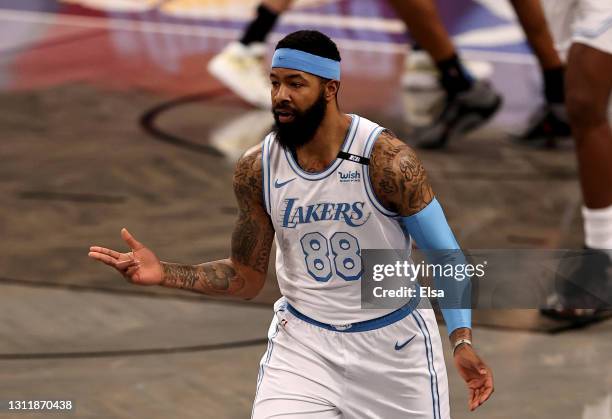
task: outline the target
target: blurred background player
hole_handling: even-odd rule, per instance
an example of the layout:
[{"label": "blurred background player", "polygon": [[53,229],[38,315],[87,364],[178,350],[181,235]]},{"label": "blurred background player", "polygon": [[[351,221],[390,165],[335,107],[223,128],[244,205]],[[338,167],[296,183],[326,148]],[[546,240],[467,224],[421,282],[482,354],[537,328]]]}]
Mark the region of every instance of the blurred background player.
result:
[{"label": "blurred background player", "polygon": [[[558,138],[570,137],[571,133],[564,101],[564,65],[556,50],[542,9],[539,3],[529,0],[510,0],[521,26],[525,33],[528,43],[536,56],[542,72],[544,103],[531,117],[527,129],[519,136],[524,142],[540,145],[544,139],[546,145],[554,145],[554,141]],[[412,82],[418,84],[418,88],[427,87],[432,88],[439,81],[442,87],[446,89],[444,85],[444,78],[435,64],[439,60],[430,52],[437,50],[436,46],[445,44],[445,37],[437,35],[435,31],[428,33],[426,27],[417,33],[424,35],[420,39],[413,29],[419,22],[428,23],[422,20],[414,19],[414,13],[411,9],[412,3],[399,0],[390,0],[398,14],[408,25],[417,43],[413,45],[411,53],[407,57],[407,72],[404,78],[404,85],[410,89]],[[431,38],[436,39],[435,45],[422,49]],[[486,75],[486,70],[480,70],[477,74]],[[468,65],[469,69],[479,69],[474,65]],[[445,124],[436,124],[441,127]]]},{"label": "blurred background player", "polygon": [[[440,83],[447,95],[441,115],[429,126],[414,133],[414,140],[421,146],[427,148],[438,148],[443,146],[450,140],[480,125],[491,118],[501,103],[501,98],[487,82],[475,80],[462,63],[454,46],[442,23],[433,0],[414,0],[408,2],[393,0],[390,3],[409,29],[411,34],[433,59],[440,76]],[[255,106],[269,108],[269,86],[268,75],[262,64],[262,59],[265,52],[264,42],[274,26],[280,14],[290,7],[292,0],[265,0],[258,6],[255,18],[249,24],[240,40],[232,43],[210,61],[208,68],[210,72],[238,95]]]},{"label": "blurred background player", "polygon": [[[389,2],[410,30],[415,41],[405,61],[405,72],[401,82],[407,90],[443,90],[444,106],[437,119],[424,128],[418,129],[414,134],[415,139],[421,146],[434,148],[444,146],[451,138],[463,133],[487,120],[495,110],[494,99],[488,86],[476,86],[474,97],[457,94],[470,91],[474,84],[472,75],[485,79],[492,69],[484,63],[461,61],[441,21],[434,4],[431,0],[410,1],[390,0]],[[528,0],[510,0],[542,71],[544,104],[533,114],[520,138],[526,143],[553,146],[557,138],[569,137],[571,133],[564,102],[564,65],[556,51],[540,3]],[[265,53],[265,40],[274,27],[279,16],[291,6],[293,0],[264,0],[257,9],[256,16],[249,24],[240,40],[229,45],[208,64],[210,72],[243,99],[257,107],[268,108],[268,76],[261,62]],[[467,100],[468,108],[474,98],[477,105],[475,110],[462,110],[460,117],[453,117],[456,107]],[[432,108],[439,95],[425,98],[426,113]],[[420,109],[410,122],[421,126],[423,118],[418,115],[424,112]],[[477,116],[472,128],[460,123],[470,119],[473,114]],[[478,106],[481,95],[486,107]],[[420,97],[418,101],[421,107],[424,102]]]},{"label": "blurred background player", "polygon": [[[606,272],[610,267],[612,241],[612,134],[608,112],[612,87],[612,2],[608,0],[543,0],[542,4],[557,46],[563,56],[567,55],[566,100],[569,118],[576,145],[580,181],[584,202],[582,210],[586,249],[594,249],[590,257],[583,257],[573,272],[569,272],[557,297],[556,310],[547,310],[546,314],[579,319],[592,318],[598,314],[597,306],[605,302],[599,300],[611,296],[612,282]],[[538,0],[523,0],[535,6]]]}]

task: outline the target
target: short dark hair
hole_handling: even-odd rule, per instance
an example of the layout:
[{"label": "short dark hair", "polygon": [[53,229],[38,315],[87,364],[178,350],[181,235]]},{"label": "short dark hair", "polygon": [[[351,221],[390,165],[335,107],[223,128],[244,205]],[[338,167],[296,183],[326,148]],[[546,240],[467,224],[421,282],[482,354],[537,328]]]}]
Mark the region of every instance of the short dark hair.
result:
[{"label": "short dark hair", "polygon": [[275,49],[288,48],[298,50],[322,57],[331,59],[335,61],[341,61],[340,54],[336,45],[327,35],[315,30],[301,30],[289,34],[279,41]]}]

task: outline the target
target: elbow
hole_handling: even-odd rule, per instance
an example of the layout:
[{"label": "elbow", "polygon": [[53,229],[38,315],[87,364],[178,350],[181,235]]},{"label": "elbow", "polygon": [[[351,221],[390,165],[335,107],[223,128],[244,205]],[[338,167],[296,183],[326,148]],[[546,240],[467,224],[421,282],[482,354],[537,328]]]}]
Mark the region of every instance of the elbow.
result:
[{"label": "elbow", "polygon": [[233,261],[233,263],[236,269],[236,274],[240,279],[239,283],[241,284],[240,290],[234,294],[242,300],[251,300],[258,296],[265,285],[266,279],[266,272],[262,272],[256,271],[251,268]]},{"label": "elbow", "polygon": [[246,301],[250,301],[258,296],[263,288],[265,283],[265,276],[264,278],[253,280],[249,280],[245,281],[245,286],[242,292],[239,294],[240,298]]}]

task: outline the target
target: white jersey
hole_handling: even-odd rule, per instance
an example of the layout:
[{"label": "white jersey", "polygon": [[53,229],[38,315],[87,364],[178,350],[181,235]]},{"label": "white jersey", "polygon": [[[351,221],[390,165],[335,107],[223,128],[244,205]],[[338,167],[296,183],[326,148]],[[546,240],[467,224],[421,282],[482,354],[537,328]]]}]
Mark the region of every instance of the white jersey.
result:
[{"label": "white jersey", "polygon": [[[393,310],[361,310],[361,249],[410,249],[410,244],[397,219],[397,214],[386,209],[377,201],[370,183],[368,166],[345,158],[337,158],[322,172],[310,173],[301,169],[291,152],[283,149],[274,138],[274,134],[269,134],[263,142],[262,167],[265,205],[273,223],[276,235],[276,272],[281,292],[292,306],[305,315],[321,322],[339,325],[363,321],[384,315]],[[369,157],[376,139],[384,128],[362,117],[351,115],[352,120],[341,150],[354,156]]]}]

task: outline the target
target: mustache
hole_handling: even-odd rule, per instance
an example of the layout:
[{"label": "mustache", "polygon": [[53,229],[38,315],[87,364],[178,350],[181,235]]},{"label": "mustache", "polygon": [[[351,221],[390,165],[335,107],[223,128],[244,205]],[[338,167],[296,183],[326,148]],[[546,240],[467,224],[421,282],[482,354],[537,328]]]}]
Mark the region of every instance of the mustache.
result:
[{"label": "mustache", "polygon": [[288,112],[297,113],[297,110],[291,106],[286,104],[284,105],[278,105],[272,108],[274,113],[283,112]]}]

